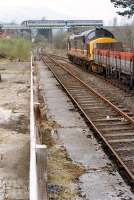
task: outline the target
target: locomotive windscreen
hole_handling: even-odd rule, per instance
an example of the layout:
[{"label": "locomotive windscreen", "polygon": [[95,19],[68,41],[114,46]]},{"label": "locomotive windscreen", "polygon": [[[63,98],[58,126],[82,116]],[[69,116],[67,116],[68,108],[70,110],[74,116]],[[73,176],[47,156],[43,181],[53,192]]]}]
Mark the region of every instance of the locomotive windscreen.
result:
[{"label": "locomotive windscreen", "polygon": [[101,28],[97,28],[93,30],[87,35],[86,39],[86,43],[92,40],[99,38],[107,37],[110,38],[115,38],[113,34],[109,31],[105,29]]},{"label": "locomotive windscreen", "polygon": [[103,37],[107,37],[114,38],[114,35],[112,33],[105,29],[96,29],[96,38]]}]

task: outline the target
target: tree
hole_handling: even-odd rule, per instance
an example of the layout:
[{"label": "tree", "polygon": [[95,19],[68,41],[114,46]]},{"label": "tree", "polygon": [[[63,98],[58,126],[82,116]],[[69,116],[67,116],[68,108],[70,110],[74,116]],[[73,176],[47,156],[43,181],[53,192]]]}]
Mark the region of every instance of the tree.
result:
[{"label": "tree", "polygon": [[117,12],[118,14],[124,16],[128,16],[129,18],[133,16],[134,14],[134,0],[111,0],[111,1],[114,5],[116,8],[122,8],[122,11]]}]

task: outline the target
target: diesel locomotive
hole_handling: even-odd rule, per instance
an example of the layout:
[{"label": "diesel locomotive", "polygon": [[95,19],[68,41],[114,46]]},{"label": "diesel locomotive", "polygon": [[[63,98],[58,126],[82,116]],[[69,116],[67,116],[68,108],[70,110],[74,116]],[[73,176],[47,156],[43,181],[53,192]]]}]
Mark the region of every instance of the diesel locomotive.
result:
[{"label": "diesel locomotive", "polygon": [[110,77],[119,79],[122,83],[128,84],[131,90],[134,86],[134,53],[132,52],[128,52],[124,51],[122,43],[117,41],[117,40],[113,34],[109,31],[103,28],[98,28],[88,31],[86,31],[80,34],[74,34],[70,36],[67,42],[67,50],[68,48],[67,54],[70,61],[76,64],[80,65],[84,67],[89,71],[90,71],[104,75],[106,77]]}]

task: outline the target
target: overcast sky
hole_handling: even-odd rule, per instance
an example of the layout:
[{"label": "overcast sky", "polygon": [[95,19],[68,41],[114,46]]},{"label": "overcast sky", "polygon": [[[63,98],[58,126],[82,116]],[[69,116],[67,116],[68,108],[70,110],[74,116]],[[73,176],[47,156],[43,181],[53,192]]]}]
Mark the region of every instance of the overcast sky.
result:
[{"label": "overcast sky", "polygon": [[[41,19],[42,17],[46,17],[46,19],[100,19],[104,20],[106,24],[110,24],[110,21],[112,24],[112,20],[116,15],[116,10],[110,0],[1,0],[0,5],[0,21],[12,21],[19,22],[26,19]],[[123,22],[126,19],[122,19]],[[119,19],[120,21],[120,16]]]}]

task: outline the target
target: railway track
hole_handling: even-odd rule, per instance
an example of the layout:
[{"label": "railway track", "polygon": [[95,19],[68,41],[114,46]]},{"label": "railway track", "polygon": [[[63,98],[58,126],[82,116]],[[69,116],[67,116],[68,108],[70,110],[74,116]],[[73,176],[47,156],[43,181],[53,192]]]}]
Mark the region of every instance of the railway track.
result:
[{"label": "railway track", "polygon": [[[84,69],[82,74],[82,69],[80,69],[80,67],[73,65],[69,62],[64,62],[64,61],[61,56],[51,55],[49,53],[49,56],[51,56],[59,62],[67,69],[73,74],[82,80],[89,85],[94,89],[97,91],[111,102],[123,111],[130,114],[132,117],[132,112],[134,115],[134,110],[130,108],[131,102],[130,100],[129,106],[127,102],[125,104],[124,99],[125,97],[129,98],[133,97],[134,91],[131,90],[131,92],[127,87],[127,90],[126,91],[123,87],[123,90],[121,88],[117,87],[115,87],[116,85],[115,83],[113,88],[113,84],[112,84],[100,75],[92,74],[88,74],[87,70],[86,73],[87,76],[85,76],[85,75]],[[100,80],[100,83],[102,79],[103,80],[102,85],[99,85],[98,83]],[[124,98],[123,95],[120,99],[120,95],[123,91],[124,94]],[[96,81],[93,81],[93,79],[96,79]],[[131,109],[131,113],[129,112]]]},{"label": "railway track", "polygon": [[[115,78],[113,77],[106,77],[106,78],[103,76],[94,72],[90,72],[91,75],[92,73],[92,75],[97,77],[97,78],[101,79],[107,83],[112,85],[127,93],[129,96],[133,96],[134,94],[134,90],[130,90],[128,86],[129,85],[124,84]],[[65,66],[67,66],[71,65],[69,66],[73,65],[70,61],[69,61],[67,57],[64,57],[53,54],[49,54],[49,56],[53,57],[53,58],[58,60],[62,62],[64,61],[66,62],[62,64]],[[74,65],[78,65],[76,66],[81,69],[82,67],[80,65],[74,64]]]},{"label": "railway track", "polygon": [[48,55],[54,57],[52,58],[61,59],[67,61],[68,59],[68,57],[56,55],[57,54],[50,54]]},{"label": "railway track", "polygon": [[60,63],[59,63],[49,56],[42,56],[42,59],[52,72],[56,78],[62,86],[84,115],[93,128],[97,134],[103,141],[106,145],[116,160],[118,164],[119,168],[125,170],[127,176],[132,183],[134,183],[134,118],[133,114],[124,108],[120,108],[115,105],[91,87],[86,84],[75,75],[67,69]]}]

